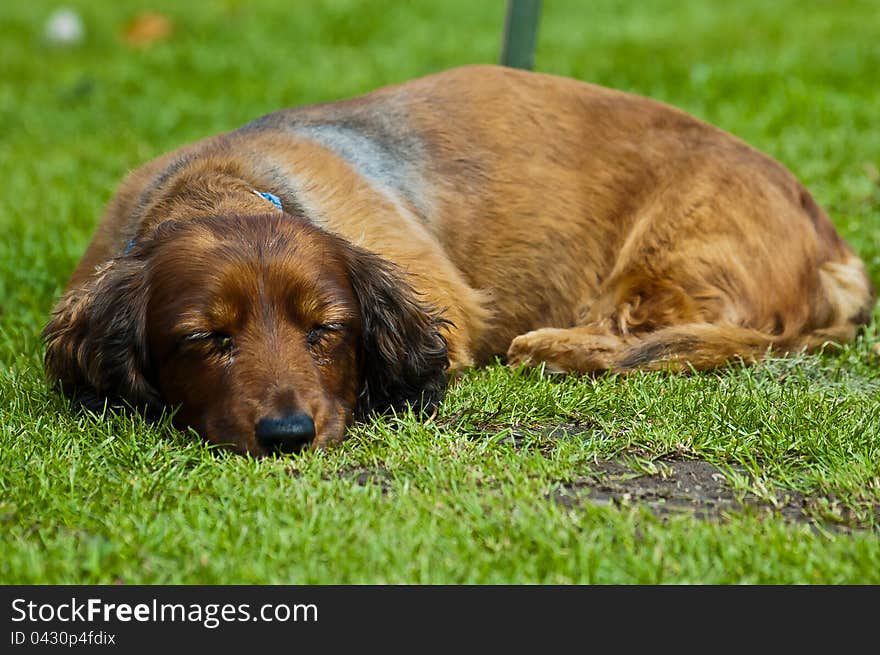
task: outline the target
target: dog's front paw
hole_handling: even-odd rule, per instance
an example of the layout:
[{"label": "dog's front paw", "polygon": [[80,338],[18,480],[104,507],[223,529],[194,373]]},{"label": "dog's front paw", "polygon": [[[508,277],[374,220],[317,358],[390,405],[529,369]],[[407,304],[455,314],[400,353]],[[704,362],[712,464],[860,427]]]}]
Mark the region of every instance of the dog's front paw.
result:
[{"label": "dog's front paw", "polygon": [[508,348],[507,363],[512,369],[522,366],[536,367],[544,364],[546,372],[558,373],[573,372],[585,373],[612,369],[624,345],[619,337],[583,327],[573,328],[543,328],[515,337]]},{"label": "dog's front paw", "polygon": [[513,339],[508,349],[507,356],[507,365],[512,368],[518,368],[522,366],[536,367],[545,364],[547,372],[562,372],[567,370],[564,365],[565,353],[568,349],[565,343],[565,337],[566,329],[544,328],[520,335]]}]

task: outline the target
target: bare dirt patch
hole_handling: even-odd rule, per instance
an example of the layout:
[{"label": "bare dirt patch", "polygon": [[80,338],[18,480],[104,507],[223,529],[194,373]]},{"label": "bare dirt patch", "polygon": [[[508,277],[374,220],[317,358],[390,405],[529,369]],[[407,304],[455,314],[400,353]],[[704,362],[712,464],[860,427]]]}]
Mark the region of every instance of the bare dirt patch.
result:
[{"label": "bare dirt patch", "polygon": [[653,470],[649,472],[638,471],[625,461],[598,461],[593,474],[575,479],[550,495],[550,499],[567,507],[575,507],[584,503],[625,507],[641,506],[662,518],[675,515],[688,514],[703,519],[723,519],[732,514],[747,513],[760,516],[776,516],[792,522],[809,524],[818,528],[849,532],[860,526],[856,518],[845,513],[830,520],[821,519],[821,499],[814,499],[794,491],[785,491],[779,494],[773,503],[746,492],[735,490],[721,471],[708,462],[669,458],[644,463]]},{"label": "bare dirt patch", "polygon": [[643,505],[660,515],[685,512],[704,518],[721,515],[724,510],[736,508],[742,505],[722,473],[709,463],[701,461],[664,459],[650,462],[658,472],[654,474],[640,473],[625,463],[617,461],[601,461],[596,463],[594,474],[582,477],[566,485],[552,496],[554,500],[568,507],[584,502],[602,505]]},{"label": "bare dirt patch", "polygon": [[380,487],[383,495],[388,493],[391,485],[391,474],[387,469],[379,467],[360,467],[340,472],[339,476],[344,479],[352,480],[359,486],[364,487],[368,485],[376,485]]}]

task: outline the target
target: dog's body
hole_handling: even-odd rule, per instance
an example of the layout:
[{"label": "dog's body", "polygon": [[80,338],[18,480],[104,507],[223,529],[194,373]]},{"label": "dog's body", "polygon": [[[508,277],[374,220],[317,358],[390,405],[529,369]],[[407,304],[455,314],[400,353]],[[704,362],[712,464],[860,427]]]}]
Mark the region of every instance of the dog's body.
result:
[{"label": "dog's body", "polygon": [[436,401],[442,392],[447,358],[452,371],[507,355],[507,361],[576,372],[721,366],[732,359],[758,360],[770,347],[781,353],[851,340],[873,307],[873,291],[864,268],[805,189],[780,164],[715,128],[659,102],[562,78],[488,66],[472,66],[434,75],[354,99],[269,114],[235,131],[175,150],[132,173],[120,188],[46,329],[48,370],[66,388],[87,398],[120,398],[136,405],[180,405],[179,420],[214,441],[232,443],[241,451],[263,453],[288,430],[319,446],[339,440],[353,415],[419,400]]}]

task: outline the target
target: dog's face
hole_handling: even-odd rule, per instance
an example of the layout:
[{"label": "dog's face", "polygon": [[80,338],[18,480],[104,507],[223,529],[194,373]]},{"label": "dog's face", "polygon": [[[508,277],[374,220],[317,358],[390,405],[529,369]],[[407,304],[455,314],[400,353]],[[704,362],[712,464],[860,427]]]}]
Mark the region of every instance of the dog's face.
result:
[{"label": "dog's face", "polygon": [[238,449],[256,454],[275,447],[294,449],[313,442],[319,445],[340,441],[355,409],[361,379],[359,345],[363,331],[359,304],[350,283],[346,254],[338,241],[301,225],[270,236],[256,224],[243,224],[257,229],[248,234],[223,235],[208,229],[186,229],[173,238],[160,239],[151,258],[151,288],[146,310],[146,336],[156,387],[166,403],[179,408],[176,419],[217,443],[231,438]]},{"label": "dog's face", "polygon": [[175,425],[192,427],[210,441],[256,455],[340,442],[354,417],[406,405],[431,406],[439,400],[445,384],[446,351],[439,317],[421,303],[398,271],[383,260],[297,218],[279,213],[273,215],[222,217],[165,224],[130,253],[114,260],[93,284],[64,302],[47,328],[47,368],[86,405],[108,398],[152,408],[175,407]]}]

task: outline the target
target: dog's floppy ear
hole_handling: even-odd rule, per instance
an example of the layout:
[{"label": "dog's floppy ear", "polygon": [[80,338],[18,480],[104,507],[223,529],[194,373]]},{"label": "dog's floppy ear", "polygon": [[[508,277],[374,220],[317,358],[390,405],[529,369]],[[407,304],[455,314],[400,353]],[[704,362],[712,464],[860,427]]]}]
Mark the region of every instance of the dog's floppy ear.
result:
[{"label": "dog's floppy ear", "polygon": [[448,363],[447,344],[440,330],[446,322],[436,311],[421,300],[395,265],[368,251],[349,246],[348,253],[350,281],[360,306],[363,325],[361,360],[363,384],[359,394],[357,414],[362,417],[373,411],[379,412],[391,408],[399,411],[409,404],[418,410],[429,411],[439,403],[445,391]]},{"label": "dog's floppy ear", "polygon": [[158,408],[158,393],[147,379],[148,358],[145,331],[147,297],[144,260],[132,254],[109,261],[84,286],[69,290],[60,298],[42,335],[46,345],[45,368],[51,380],[60,382],[62,390],[78,404],[88,409],[98,410],[106,400],[112,404],[126,403],[137,408]]}]

